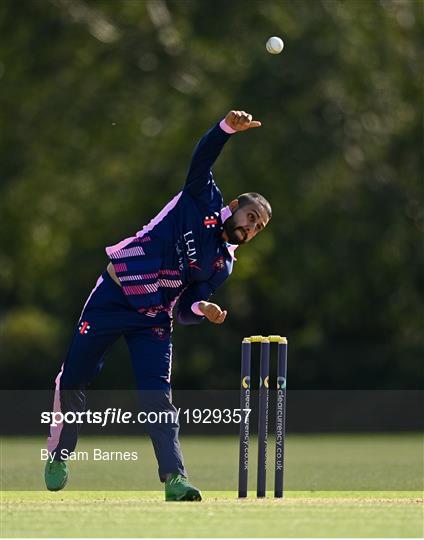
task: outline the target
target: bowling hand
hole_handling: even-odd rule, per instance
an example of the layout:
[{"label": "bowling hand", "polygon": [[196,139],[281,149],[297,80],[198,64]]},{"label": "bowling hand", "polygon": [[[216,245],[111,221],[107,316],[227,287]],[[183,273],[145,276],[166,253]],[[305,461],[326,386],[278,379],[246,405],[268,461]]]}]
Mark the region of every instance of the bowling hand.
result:
[{"label": "bowling hand", "polygon": [[227,312],[226,310],[221,310],[221,308],[216,304],[204,301],[200,301],[198,304],[198,308],[210,322],[217,324],[222,324],[226,318]]}]

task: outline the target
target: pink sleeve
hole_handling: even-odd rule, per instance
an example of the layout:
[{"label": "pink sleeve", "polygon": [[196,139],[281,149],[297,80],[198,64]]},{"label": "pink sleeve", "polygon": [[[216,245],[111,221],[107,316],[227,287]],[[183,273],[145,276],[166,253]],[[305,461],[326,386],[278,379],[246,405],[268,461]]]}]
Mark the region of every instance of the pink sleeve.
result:
[{"label": "pink sleeve", "polygon": [[199,304],[199,302],[196,302],[192,304],[191,309],[193,313],[200,316],[204,316],[204,315],[200,310],[198,306]]},{"label": "pink sleeve", "polygon": [[235,130],[228,125],[225,120],[226,119],[222,119],[219,124],[220,128],[225,132],[229,134],[232,134],[236,132],[236,130]]}]

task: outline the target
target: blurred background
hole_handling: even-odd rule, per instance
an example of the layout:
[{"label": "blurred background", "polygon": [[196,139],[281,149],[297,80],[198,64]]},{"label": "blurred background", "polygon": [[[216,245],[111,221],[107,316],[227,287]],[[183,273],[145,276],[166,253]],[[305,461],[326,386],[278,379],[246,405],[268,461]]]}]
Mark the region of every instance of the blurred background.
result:
[{"label": "blurred background", "polygon": [[[244,335],[279,333],[289,338],[289,387],[298,389],[347,388],[411,389],[423,387],[424,201],[422,138],[422,36],[424,32],[423,3],[419,0],[280,0],[200,2],[196,0],[1,0],[0,5],[0,243],[0,377],[3,388],[51,388],[84,302],[107,263],[104,247],[134,234],[181,189],[194,145],[204,132],[232,108],[247,110],[264,123],[262,128],[232,138],[213,170],[226,200],[246,191],[260,191],[272,202],[274,216],[265,233],[238,251],[233,276],[213,298],[230,312],[224,326],[174,327],[174,385],[178,388],[238,388],[240,341]],[[93,385],[97,388],[133,387],[129,355],[121,342],[109,352],[103,373]],[[272,34],[283,37],[286,47],[282,55],[268,55],[264,43]]]}]

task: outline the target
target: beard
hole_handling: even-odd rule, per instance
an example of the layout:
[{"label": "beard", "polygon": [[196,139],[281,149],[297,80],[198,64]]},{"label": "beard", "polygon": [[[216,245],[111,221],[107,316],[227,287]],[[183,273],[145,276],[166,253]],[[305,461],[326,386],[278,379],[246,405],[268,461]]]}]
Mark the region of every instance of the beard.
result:
[{"label": "beard", "polygon": [[231,216],[224,222],[223,227],[228,237],[228,243],[238,245],[246,243],[246,234],[243,227],[237,226],[235,224],[234,216]]}]

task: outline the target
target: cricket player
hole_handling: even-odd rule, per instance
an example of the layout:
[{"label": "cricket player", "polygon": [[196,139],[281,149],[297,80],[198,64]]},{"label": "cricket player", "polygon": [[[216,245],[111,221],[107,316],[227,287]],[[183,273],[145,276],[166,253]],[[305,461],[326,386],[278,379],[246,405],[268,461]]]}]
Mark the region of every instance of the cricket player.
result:
[{"label": "cricket player", "polygon": [[[182,324],[197,324],[206,319],[215,324],[223,324],[228,312],[208,299],[232,272],[235,248],[248,242],[266,227],[271,215],[270,203],[258,193],[244,193],[224,207],[221,193],[214,181],[211,168],[225,144],[234,133],[260,127],[261,123],[244,111],[230,111],[226,117],[208,131],[196,146],[183,189],[146,225],[134,235],[105,249],[109,259],[107,269],[99,278],[84,307],[64,362],[56,381],[54,409],[63,413],[85,411],[85,390],[102,368],[105,351],[120,337],[124,336],[129,349],[143,411],[169,411],[172,422],[146,424],[158,463],[160,481],[165,482],[165,499],[169,501],[201,500],[201,492],[188,481],[178,437],[179,427],[171,395],[172,325],[174,306],[177,320]],[[57,491],[64,487],[68,478],[67,456],[77,445],[78,424],[65,423],[51,428],[47,446],[51,457],[46,464],[45,479],[48,490]]]}]

